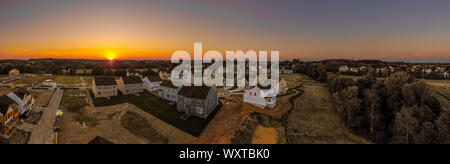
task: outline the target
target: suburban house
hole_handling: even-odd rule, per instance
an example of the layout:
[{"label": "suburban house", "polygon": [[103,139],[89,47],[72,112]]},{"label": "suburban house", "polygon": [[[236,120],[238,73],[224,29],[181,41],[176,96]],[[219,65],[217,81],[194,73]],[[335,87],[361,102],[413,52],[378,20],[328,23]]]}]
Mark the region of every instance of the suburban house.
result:
[{"label": "suburban house", "polygon": [[20,71],[17,69],[11,69],[13,70],[9,71],[9,77],[18,77],[20,75]]},{"label": "suburban house", "polygon": [[168,80],[163,80],[163,81],[160,85],[159,93],[159,97],[163,98],[164,99],[172,102],[176,102],[178,99],[178,92],[180,91],[181,87],[174,86],[172,82]]},{"label": "suburban house", "polygon": [[16,103],[6,95],[2,95],[1,97],[0,95],[0,126],[1,134],[9,136],[11,130],[14,129],[15,124],[17,123],[17,119],[19,116],[19,105]]},{"label": "suburban house", "polygon": [[18,104],[19,108],[19,115],[23,117],[25,117],[28,113],[30,111],[33,109],[35,100],[34,99],[33,97],[27,90],[23,89],[16,89],[16,90],[7,94],[7,96],[17,104]]},{"label": "suburban house", "polygon": [[113,96],[117,96],[118,94],[118,90],[116,81],[114,77],[96,77],[93,79],[93,83],[92,88],[95,98],[108,98],[108,99]]},{"label": "suburban house", "polygon": [[343,73],[341,72],[347,72],[351,69],[347,66],[345,65],[339,67],[339,72]]},{"label": "suburban house", "polygon": [[141,78],[144,77],[140,74],[142,74],[142,72],[136,71],[131,71],[127,70],[127,72],[126,76],[137,76]]},{"label": "suburban house", "polygon": [[162,79],[158,76],[148,76],[143,79],[144,87],[147,91],[152,91],[159,90],[160,86],[161,82],[162,84]]},{"label": "suburban house", "polygon": [[195,116],[203,118],[207,118],[214,110],[218,104],[218,100],[217,93],[212,87],[204,86],[183,86],[179,92],[177,104],[177,110],[185,113],[186,118],[191,116]]},{"label": "suburban house", "polygon": [[48,79],[46,80],[42,82],[41,82],[40,86],[42,87],[46,87],[55,88],[57,87],[57,83],[50,79]]},{"label": "suburban house", "polygon": [[276,93],[275,88],[271,88],[271,86],[267,86],[265,87],[261,86],[257,86],[250,89],[246,90],[244,95],[243,100],[245,102],[256,106],[263,109],[267,107],[270,108],[272,108],[276,106]]},{"label": "suburban house", "polygon": [[118,88],[122,93],[124,95],[129,95],[131,94],[136,95],[144,91],[144,84],[141,78],[137,76],[124,76],[126,77],[121,77],[118,84]]},{"label": "suburban house", "polygon": [[164,80],[169,80],[170,78],[170,74],[166,72],[160,71],[159,73],[159,77]]}]

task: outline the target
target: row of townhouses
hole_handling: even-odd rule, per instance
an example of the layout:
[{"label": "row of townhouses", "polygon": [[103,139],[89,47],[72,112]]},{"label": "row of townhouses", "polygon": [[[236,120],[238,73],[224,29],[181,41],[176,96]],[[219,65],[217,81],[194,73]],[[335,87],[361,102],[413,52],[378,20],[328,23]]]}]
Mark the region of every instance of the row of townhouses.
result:
[{"label": "row of townhouses", "polygon": [[[119,91],[124,95],[137,95],[145,91],[157,91],[159,97],[177,105],[177,110],[184,113],[188,116],[195,116],[203,118],[207,118],[212,113],[219,103],[217,90],[215,88],[206,86],[174,86],[172,82],[168,80],[164,80],[158,76],[143,77],[135,76],[125,76],[116,81],[114,77],[95,77],[93,81],[93,90],[95,98],[108,98],[119,95]],[[285,79],[281,79],[278,87],[265,86],[267,87],[259,86],[245,88],[245,92],[243,97],[243,101],[254,105],[261,108],[273,108],[276,104],[276,96],[286,94],[287,90]]]}]

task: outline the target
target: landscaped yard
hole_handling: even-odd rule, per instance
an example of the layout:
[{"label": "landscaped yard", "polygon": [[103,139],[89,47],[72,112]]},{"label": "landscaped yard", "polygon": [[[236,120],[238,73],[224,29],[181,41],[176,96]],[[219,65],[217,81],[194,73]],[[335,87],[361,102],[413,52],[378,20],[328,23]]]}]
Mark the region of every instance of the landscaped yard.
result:
[{"label": "landscaped yard", "polygon": [[[220,104],[213,114],[212,113],[208,119],[204,119],[196,117],[191,117],[186,120],[180,118],[182,114],[176,110],[176,106],[172,105],[169,105],[169,102],[149,93],[144,93],[139,96],[128,95],[124,96],[117,97],[113,97],[109,100],[102,98],[93,99],[96,107],[101,107],[115,105],[119,104],[128,103],[132,104],[158,118],[194,136],[199,136],[208,123],[221,107]],[[93,97],[92,92],[91,93],[91,97]]]}]

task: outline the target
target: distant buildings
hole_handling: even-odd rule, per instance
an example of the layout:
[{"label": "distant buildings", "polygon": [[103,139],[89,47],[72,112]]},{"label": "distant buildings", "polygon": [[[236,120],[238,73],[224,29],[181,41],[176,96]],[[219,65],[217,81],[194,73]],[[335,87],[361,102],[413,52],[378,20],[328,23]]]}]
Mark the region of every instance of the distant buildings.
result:
[{"label": "distant buildings", "polygon": [[160,71],[159,73],[159,77],[163,80],[169,80],[170,78],[170,74],[166,72]]},{"label": "distant buildings", "polygon": [[245,102],[256,106],[263,109],[267,107],[270,108],[272,108],[276,106],[276,91],[270,86],[265,87],[261,86],[256,86],[258,87],[254,87],[251,89],[246,90],[244,95],[243,100]]},{"label": "distant buildings", "polygon": [[190,116],[195,116],[203,118],[206,118],[212,113],[219,103],[218,102],[217,92],[211,87],[203,86],[183,86],[179,92],[177,104],[177,110],[186,114],[188,118]]},{"label": "distant buildings", "polygon": [[20,71],[17,69],[11,69],[13,70],[9,71],[9,77],[18,77],[20,75]]},{"label": "distant buildings", "polygon": [[344,65],[339,67],[339,71],[340,73],[347,72],[348,72],[350,68],[348,66]]},{"label": "distant buildings", "polygon": [[143,92],[144,90],[144,84],[141,78],[137,76],[124,76],[126,77],[121,77],[118,84],[118,88],[122,93],[124,95],[128,95],[133,94],[131,95],[136,95]]},{"label": "distant buildings", "polygon": [[144,85],[144,89],[148,91],[156,91],[160,89],[160,84],[162,83],[162,79],[158,76],[147,76],[149,77],[145,77],[143,80]]},{"label": "distant buildings", "polygon": [[118,91],[117,84],[114,77],[96,77],[93,79],[93,83],[92,88],[95,98],[108,98],[119,95],[118,94]]},{"label": "distant buildings", "polygon": [[42,82],[41,82],[40,86],[42,87],[46,87],[55,88],[57,87],[57,83],[50,79],[48,79],[46,80]]},{"label": "distant buildings", "polygon": [[176,102],[178,99],[178,91],[182,88],[180,87],[174,86],[171,81],[167,80],[163,80],[163,81],[160,85],[159,94],[158,92],[159,97],[163,98],[164,99],[172,102]]}]

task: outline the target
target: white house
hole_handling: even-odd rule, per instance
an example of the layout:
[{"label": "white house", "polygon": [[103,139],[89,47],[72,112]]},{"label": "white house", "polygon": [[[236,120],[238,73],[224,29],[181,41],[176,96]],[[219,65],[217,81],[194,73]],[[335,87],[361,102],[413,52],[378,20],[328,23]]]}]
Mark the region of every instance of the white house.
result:
[{"label": "white house", "polygon": [[50,79],[48,79],[44,81],[39,85],[43,87],[47,87],[56,88],[57,87],[57,83]]},{"label": "white house", "polygon": [[163,81],[160,85],[159,94],[158,92],[159,97],[163,98],[164,99],[172,102],[176,102],[178,99],[178,92],[180,91],[181,87],[174,86],[171,81],[167,80],[163,80]]},{"label": "white house", "polygon": [[105,98],[109,99],[110,97],[117,96],[118,94],[117,84],[115,78],[113,77],[95,77],[93,80],[92,91],[93,89],[94,97],[97,98]]},{"label": "white house", "polygon": [[270,86],[265,87],[259,86],[255,87],[254,87],[251,89],[246,90],[243,99],[243,101],[247,103],[251,104],[260,108],[272,108],[276,106],[276,93],[275,88],[271,88]]},{"label": "white house", "polygon": [[144,87],[147,91],[155,91],[160,89],[160,84],[162,83],[162,79],[158,76],[148,76],[143,79]]},{"label": "white house", "polygon": [[118,88],[122,93],[124,95],[134,94],[135,95],[144,91],[144,86],[143,82],[141,78],[137,76],[127,76],[125,77],[121,77],[118,83]]},{"label": "white house", "polygon": [[17,69],[11,69],[13,70],[9,71],[9,76],[12,77],[16,77],[20,75],[20,71]]},{"label": "white house", "polygon": [[348,72],[350,68],[348,66],[344,65],[339,67],[339,72],[342,72],[340,73],[344,72]]}]

